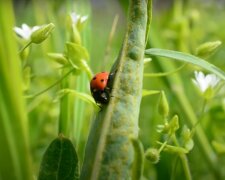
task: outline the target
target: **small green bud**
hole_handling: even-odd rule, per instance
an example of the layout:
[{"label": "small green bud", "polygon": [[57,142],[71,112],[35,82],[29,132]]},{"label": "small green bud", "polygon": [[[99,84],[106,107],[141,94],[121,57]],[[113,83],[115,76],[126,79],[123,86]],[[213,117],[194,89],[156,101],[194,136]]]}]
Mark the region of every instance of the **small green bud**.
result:
[{"label": "small green bud", "polygon": [[158,110],[159,114],[163,116],[163,117],[167,117],[169,113],[169,107],[167,99],[165,94],[164,91],[161,91],[161,93],[158,106]]},{"label": "small green bud", "polygon": [[31,42],[34,43],[39,44],[45,40],[46,39],[47,39],[50,34],[55,27],[56,26],[52,23],[45,25],[33,32],[31,36]]},{"label": "small green bud", "polygon": [[179,128],[179,119],[177,115],[174,115],[170,122],[169,121],[170,131],[171,134],[176,132]]},{"label": "small green bud", "polygon": [[196,55],[202,58],[206,58],[213,54],[221,44],[221,41],[216,41],[212,42],[207,42],[200,45],[196,50]]},{"label": "small green bud", "polygon": [[157,126],[157,132],[167,134],[170,132],[170,127],[168,123],[167,122],[165,123],[162,125],[162,124]]},{"label": "small green bud", "polygon": [[155,148],[149,148],[145,153],[145,158],[150,161],[150,162],[154,164],[158,163],[160,159],[160,155],[158,150]]},{"label": "small green bud", "polygon": [[191,151],[189,150],[193,149],[194,145],[194,141],[192,139],[192,134],[189,128],[185,125],[182,129],[181,137],[182,145],[187,151]]}]

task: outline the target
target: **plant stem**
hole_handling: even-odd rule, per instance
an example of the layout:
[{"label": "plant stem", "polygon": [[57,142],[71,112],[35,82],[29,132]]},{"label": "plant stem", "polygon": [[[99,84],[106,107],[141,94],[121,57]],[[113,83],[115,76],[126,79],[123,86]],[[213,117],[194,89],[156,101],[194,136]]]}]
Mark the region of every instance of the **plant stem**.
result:
[{"label": "plant stem", "polygon": [[188,160],[186,155],[184,154],[179,154],[179,156],[181,160],[183,167],[184,173],[186,177],[187,180],[192,180],[192,178],[190,170],[188,163]]},{"label": "plant stem", "polygon": [[[179,156],[181,160],[184,172],[185,175],[187,180],[192,180],[192,178],[190,170],[188,163],[188,160],[186,155],[182,153],[179,153]],[[176,146],[180,146],[175,134],[171,137],[173,137],[173,140]]]},{"label": "plant stem", "polygon": [[30,40],[19,52],[19,54],[23,52],[28,46],[32,44],[32,42]]},{"label": "plant stem", "polygon": [[[69,137],[70,135],[70,129],[71,115],[71,104],[69,96],[69,94],[67,94],[61,98],[60,99],[60,108],[59,123],[58,134],[62,133],[65,137]],[[70,78],[68,77],[67,79],[63,79],[61,82],[61,89],[65,89],[70,88]],[[70,73],[67,72],[66,73],[64,69],[62,73],[63,75],[63,77],[70,74]]]},{"label": "plant stem", "polygon": [[28,95],[24,97],[29,98],[36,98],[38,96],[43,94],[49,90],[54,87],[61,82],[62,82],[62,80],[66,78],[68,75],[74,71],[74,69],[72,69],[72,70],[68,72],[58,80],[47,88],[33,95]]},{"label": "plant stem", "polygon": [[[171,76],[166,77],[166,81],[168,85],[173,91],[176,95],[175,98],[176,96],[177,101],[182,109],[187,118],[186,119],[189,124],[193,126],[198,120],[193,109],[191,104],[186,96],[183,86],[182,80],[179,75],[175,74]],[[221,175],[217,166],[217,158],[215,153],[210,145],[210,144],[202,128],[203,127],[197,126],[196,129],[196,145],[200,146],[199,147],[202,152],[202,154],[209,165],[213,170],[215,177],[220,178]],[[170,69],[174,69],[175,65],[172,61],[159,61],[159,66],[165,71],[169,71]],[[152,42],[154,47],[163,47],[163,42],[159,42],[155,37],[156,37],[154,32],[152,30],[151,42]]]}]

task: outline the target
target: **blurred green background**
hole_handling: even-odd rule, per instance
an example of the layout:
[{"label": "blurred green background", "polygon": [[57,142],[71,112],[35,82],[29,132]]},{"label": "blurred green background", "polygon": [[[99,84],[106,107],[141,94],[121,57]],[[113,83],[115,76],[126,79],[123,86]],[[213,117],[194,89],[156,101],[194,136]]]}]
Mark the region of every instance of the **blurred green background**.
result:
[{"label": "blurred green background", "polygon": [[[90,54],[89,64],[94,73],[101,71],[108,71],[119,53],[122,43],[126,28],[126,21],[128,5],[128,1],[122,0],[78,0],[74,1],[70,0],[38,0],[15,0],[13,3],[15,19],[15,26],[21,27],[22,22],[32,26],[46,24],[51,22],[55,24],[55,29],[50,37],[40,45],[32,45],[27,61],[27,66],[31,67],[31,80],[29,88],[24,93],[25,95],[34,94],[48,87],[60,78],[60,67],[48,57],[46,53],[53,52],[63,53],[65,44],[68,39],[68,33],[66,27],[66,18],[72,11],[82,15],[88,15],[88,21],[82,32],[82,43],[88,50]],[[204,180],[225,179],[225,172],[221,170],[225,168],[225,151],[219,152],[212,144],[213,140],[225,146],[225,89],[223,88],[211,99],[206,104],[205,113],[201,114],[204,100],[193,83],[194,71],[202,69],[188,64],[180,71],[165,77],[144,77],[143,89],[156,90],[164,90],[170,106],[170,117],[177,113],[180,118],[180,127],[185,124],[190,128],[194,125],[190,119],[201,119],[201,127],[210,147],[209,154],[205,153],[204,144],[199,143],[198,137],[194,136],[195,146],[191,152],[187,154],[190,168],[193,179]],[[153,2],[153,16],[147,49],[152,47],[170,49],[195,54],[198,46],[204,42],[220,40],[222,44],[218,50],[206,60],[225,71],[225,43],[225,22],[225,0],[158,0]],[[35,177],[38,173],[40,162],[46,148],[57,135],[58,131],[58,121],[60,112],[59,103],[55,98],[60,87],[56,86],[45,93],[33,99],[26,99],[26,110],[28,118],[28,127],[29,147],[31,152],[32,170]],[[78,152],[81,163],[83,158],[85,145],[92,120],[97,112],[91,105],[71,96],[71,109],[73,113],[71,117],[71,138]],[[145,96],[141,104],[140,118],[139,122],[140,128],[140,137],[145,149],[157,146],[156,141],[164,139],[156,130],[157,124],[162,124],[163,120],[158,113],[157,106],[159,95]],[[176,155],[172,153],[162,152],[159,163],[154,165],[146,161],[144,175],[145,179],[155,179],[164,180],[172,176],[176,179],[183,179],[183,170],[179,161],[174,175],[174,170]],[[159,58],[154,58],[145,67],[145,73],[154,73],[171,71],[183,64]],[[71,78],[71,88],[90,94],[88,77],[83,73],[79,76]],[[111,31],[113,22],[116,16],[119,17],[113,37],[109,40],[109,35]]]}]

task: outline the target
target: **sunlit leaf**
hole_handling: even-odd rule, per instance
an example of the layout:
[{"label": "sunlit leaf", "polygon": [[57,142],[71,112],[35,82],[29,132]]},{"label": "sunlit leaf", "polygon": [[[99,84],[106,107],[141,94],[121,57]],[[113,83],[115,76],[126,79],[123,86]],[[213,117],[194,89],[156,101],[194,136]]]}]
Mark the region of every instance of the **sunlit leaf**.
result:
[{"label": "sunlit leaf", "polygon": [[68,64],[68,62],[65,56],[63,55],[65,54],[59,53],[49,53],[47,54],[48,56],[49,57],[58,63],[62,65],[64,65]]},{"label": "sunlit leaf", "polygon": [[149,90],[143,89],[142,92],[142,97],[146,97],[145,96],[158,94],[161,92],[157,90]]},{"label": "sunlit leaf", "polygon": [[145,54],[148,55],[152,55],[164,57],[171,58],[179,61],[191,63],[198,66],[203,68],[215,74],[222,79],[225,80],[225,72],[221,70],[221,69],[210,63],[202,59],[192,55],[185,53],[169,50],[153,48],[151,49],[149,49],[145,50]]},{"label": "sunlit leaf", "polygon": [[66,42],[67,53],[68,57],[72,60],[75,65],[80,64],[82,59],[87,60],[89,59],[89,55],[87,49],[84,47],[78,44],[69,42],[67,44]]},{"label": "sunlit leaf", "polygon": [[60,90],[56,99],[58,100],[58,99],[63,97],[64,95],[68,94],[68,93],[73,95],[83,100],[97,108],[99,108],[93,98],[93,97],[88,94],[81,92],[75,91],[77,90],[67,89],[64,89]]}]

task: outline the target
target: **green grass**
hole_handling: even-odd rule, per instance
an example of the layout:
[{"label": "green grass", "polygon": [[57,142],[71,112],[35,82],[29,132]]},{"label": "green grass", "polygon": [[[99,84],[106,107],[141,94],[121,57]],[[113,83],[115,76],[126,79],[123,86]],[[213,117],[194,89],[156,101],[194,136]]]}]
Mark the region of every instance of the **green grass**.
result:
[{"label": "green grass", "polygon": [[[225,91],[224,86],[225,58],[224,9],[224,3],[211,1],[202,3],[193,0],[185,1],[174,0],[165,9],[161,1],[153,2],[153,7],[151,23],[149,18],[147,33],[142,29],[142,33],[133,34],[131,42],[140,43],[147,36],[145,55],[152,60],[144,64],[143,87],[141,104],[131,105],[133,101],[128,104],[135,109],[124,108],[119,104],[125,96],[128,101],[130,90],[139,87],[140,83],[133,84],[122,81],[129,63],[120,69],[116,82],[121,81],[122,86],[116,85],[113,100],[106,109],[97,107],[93,100],[89,88],[89,81],[93,73],[110,70],[115,60],[119,55],[126,32],[126,27],[128,16],[128,1],[43,1],[28,1],[27,4],[19,2],[13,6],[12,1],[6,1],[0,0],[0,142],[1,146],[0,151],[0,179],[31,179],[38,177],[41,162],[44,154],[52,141],[56,139],[62,132],[65,137],[70,139],[77,153],[80,169],[87,158],[92,163],[85,166],[92,169],[83,169],[84,172],[94,170],[91,177],[96,178],[98,173],[106,174],[111,166],[126,173],[132,169],[133,178],[152,179],[185,179],[224,179],[225,157]],[[18,53],[28,42],[16,35],[12,28],[16,26],[21,27],[23,22],[31,26],[53,23],[55,27],[47,38],[39,44],[32,43],[22,53]],[[134,116],[130,117],[131,113],[138,115],[140,106],[139,118],[135,120],[135,128],[139,127],[138,138],[132,133],[124,133],[123,136],[129,144],[129,148],[120,144],[113,146],[107,138],[114,133],[102,125],[114,122],[114,126],[129,124]],[[211,96],[208,100],[198,89],[192,81],[195,70],[202,71],[206,74],[213,73],[217,74],[221,80],[219,85],[215,88],[208,90]],[[82,15],[88,15],[88,20],[83,24],[82,31],[80,26],[72,30],[69,15],[73,11]],[[163,103],[168,103],[169,111],[163,116],[158,109],[161,90],[166,94]],[[135,165],[124,171],[121,161],[115,160],[120,157],[129,158],[129,162],[134,159]],[[150,159],[159,158],[159,162],[155,165],[146,159],[153,148],[156,152]],[[215,49],[201,45],[206,42],[220,42],[221,40],[221,45]],[[120,57],[130,57],[135,59],[138,55],[125,49]],[[131,120],[124,121],[116,116],[124,111],[126,117]],[[107,149],[111,159],[118,152],[114,161],[105,157],[103,152]],[[129,90],[121,98],[119,91],[126,86]],[[132,73],[134,77],[143,77],[134,73],[139,69],[133,67]],[[98,165],[98,159],[102,159],[105,169]],[[109,117],[110,112],[115,112],[115,121]],[[199,48],[204,56],[196,58]],[[100,138],[104,143],[96,144],[96,137]],[[119,19],[117,24],[112,27],[117,15]],[[88,141],[86,152],[91,152],[85,158],[85,149]],[[95,148],[99,150],[96,154],[91,154]],[[119,140],[123,144],[124,140],[121,136]],[[140,20],[134,24],[142,24]],[[138,161],[143,163],[138,167]],[[140,35],[142,40],[137,40]],[[90,144],[91,140],[95,142]]]}]

